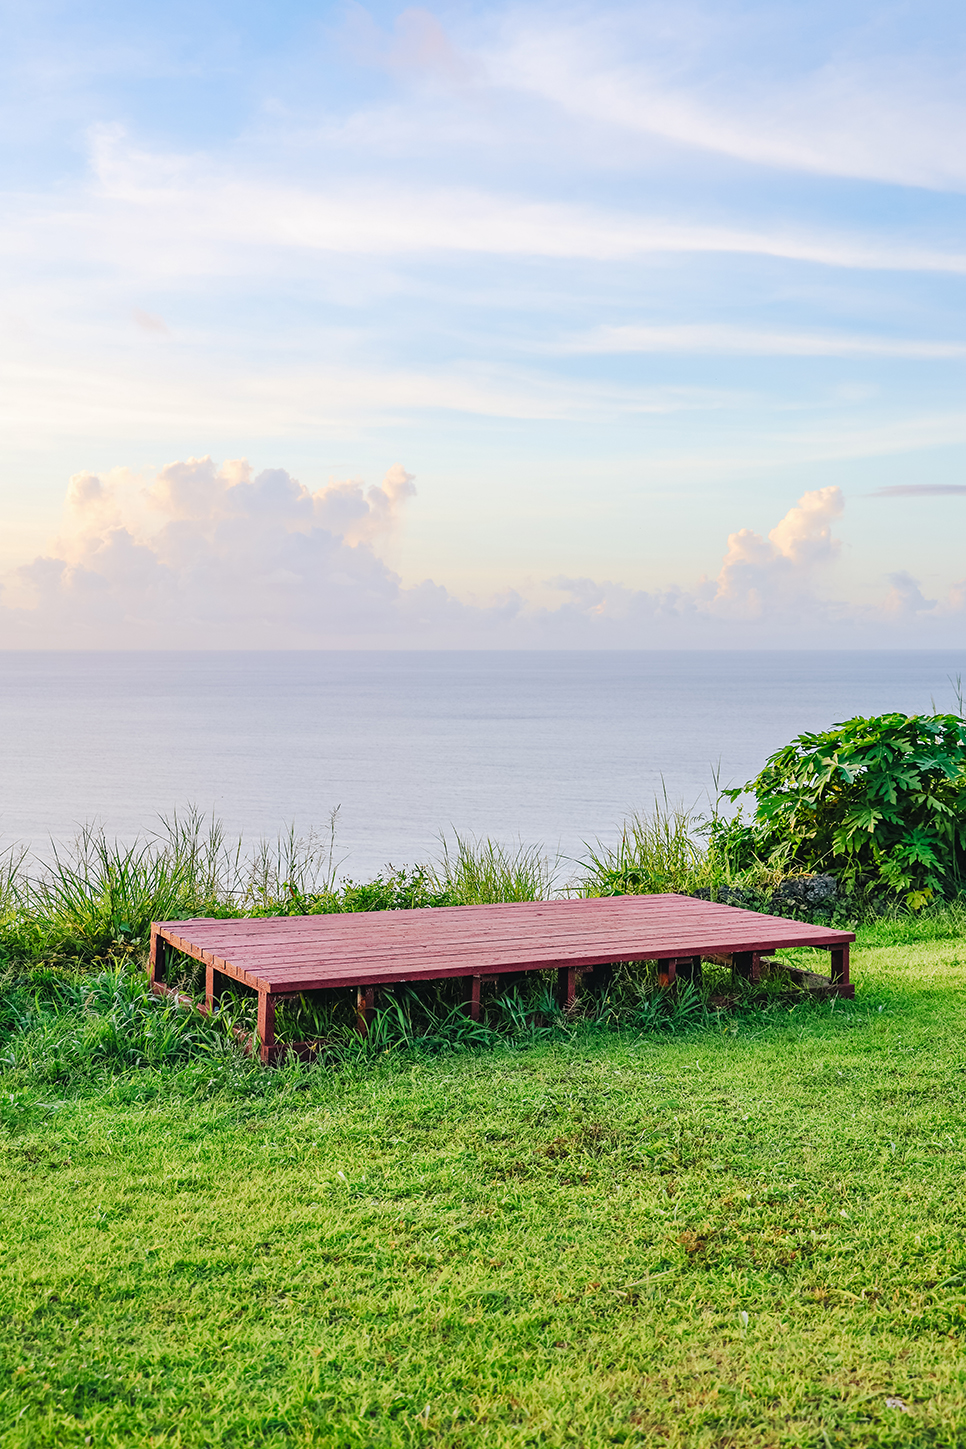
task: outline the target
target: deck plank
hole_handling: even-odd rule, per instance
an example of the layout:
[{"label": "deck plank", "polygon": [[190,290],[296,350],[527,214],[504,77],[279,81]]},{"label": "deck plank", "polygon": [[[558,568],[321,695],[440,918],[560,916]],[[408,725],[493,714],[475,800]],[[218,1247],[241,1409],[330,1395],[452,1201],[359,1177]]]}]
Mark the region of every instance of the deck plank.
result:
[{"label": "deck plank", "polygon": [[658,895],[308,916],[225,919],[205,918],[157,924],[157,933],[174,947],[263,992],[274,993],[363,983],[377,984],[478,974],[594,966],[620,960],[653,960],[667,957],[762,952],[795,946],[831,948],[853,941],[849,933],[677,895]]}]

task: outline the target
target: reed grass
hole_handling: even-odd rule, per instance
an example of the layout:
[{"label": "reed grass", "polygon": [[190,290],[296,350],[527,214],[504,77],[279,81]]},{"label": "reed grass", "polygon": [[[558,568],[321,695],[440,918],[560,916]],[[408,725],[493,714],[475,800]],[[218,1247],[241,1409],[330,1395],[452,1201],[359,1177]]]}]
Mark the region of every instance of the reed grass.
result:
[{"label": "reed grass", "polygon": [[586,847],[587,854],[577,886],[581,894],[602,896],[613,895],[677,892],[687,894],[699,889],[715,887],[722,876],[722,864],[702,842],[699,833],[705,820],[690,810],[670,805],[665,794],[664,800],[656,800],[651,814],[633,813],[624,821],[616,846],[597,841]]},{"label": "reed grass", "polygon": [[438,891],[452,899],[452,903],[467,905],[541,900],[550,898],[555,892],[555,884],[560,866],[559,860],[552,860],[540,848],[519,844],[515,847],[506,847],[488,837],[476,840],[454,834],[452,843],[443,836],[441,857],[430,868],[431,877]]}]

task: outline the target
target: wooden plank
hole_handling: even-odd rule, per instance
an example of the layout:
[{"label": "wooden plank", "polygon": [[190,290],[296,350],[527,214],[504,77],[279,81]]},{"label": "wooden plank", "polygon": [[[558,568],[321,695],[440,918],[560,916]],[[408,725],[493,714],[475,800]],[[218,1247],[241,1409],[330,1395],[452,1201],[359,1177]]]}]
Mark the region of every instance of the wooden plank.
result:
[{"label": "wooden plank", "polygon": [[739,918],[755,923],[758,935],[768,926],[787,933],[792,926],[802,942],[826,945],[853,938],[846,933],[675,895],[657,897],[626,897],[468,907],[456,907],[304,917],[286,917],[166,923],[171,931],[183,924],[186,936],[202,945],[226,939],[258,941],[272,939],[290,944],[289,937],[300,936],[311,942],[356,935],[375,945],[384,933],[394,941],[410,933],[424,940],[427,932],[445,936],[455,931],[459,937],[499,934],[509,927],[514,934],[539,932],[543,926],[556,934],[563,930],[595,930],[604,924],[611,930],[625,923],[629,930],[644,924],[651,932],[666,926],[678,930],[700,924],[702,934],[733,933]]},{"label": "wooden plank", "polygon": [[707,935],[698,928],[686,933],[601,933],[573,939],[566,934],[534,940],[522,932],[516,939],[445,941],[374,943],[368,950],[331,941],[318,947],[285,949],[280,943],[267,942],[259,949],[248,947],[237,948],[229,941],[222,942],[219,953],[203,950],[178,938],[170,943],[203,961],[231,959],[236,968],[261,974],[280,962],[289,967],[322,965],[338,961],[347,965],[353,962],[408,959],[415,961],[434,956],[466,960],[468,970],[479,956],[494,961],[556,959],[568,953],[576,958],[609,950],[613,959],[657,959],[663,955],[716,954],[738,950],[756,950],[763,952],[784,947],[805,945],[828,949],[844,942],[820,943],[804,939],[795,931],[742,937],[737,931]]},{"label": "wooden plank", "polygon": [[[798,943],[829,947],[843,943],[841,936],[805,933],[792,922],[768,919],[719,922],[679,918],[656,921],[598,921],[577,929],[564,920],[555,929],[548,925],[535,928],[525,922],[503,924],[500,929],[483,932],[469,925],[465,931],[429,929],[426,922],[419,934],[383,927],[370,933],[344,936],[334,929],[287,938],[270,931],[245,936],[228,932],[207,939],[186,937],[197,950],[223,951],[228,942],[237,958],[269,952],[293,956],[330,951],[345,952],[423,949],[430,945],[445,948],[467,945],[489,946],[510,940],[531,942],[535,947],[547,942],[579,944],[602,937],[629,945],[698,938],[707,943],[779,939],[794,936]],[[164,933],[170,937],[176,933],[168,930]]]},{"label": "wooden plank", "polygon": [[606,932],[609,939],[631,942],[643,938],[650,941],[693,938],[730,944],[743,938],[751,940],[784,939],[793,935],[798,943],[829,947],[852,941],[853,936],[816,929],[804,931],[799,923],[742,912],[738,919],[698,918],[686,915],[632,918],[616,917],[580,921],[564,918],[558,923],[520,919],[495,923],[486,932],[469,920],[464,931],[455,930],[456,923],[447,922],[444,930],[433,922],[421,921],[417,932],[408,924],[373,923],[369,931],[345,932],[334,926],[323,926],[287,936],[271,929],[273,922],[265,921],[258,932],[211,931],[191,935],[188,927],[171,924],[162,928],[167,940],[185,939],[195,951],[223,951],[228,942],[239,954],[270,949],[289,952],[398,949],[469,942],[488,944],[514,939],[535,942],[568,940],[576,944]]}]

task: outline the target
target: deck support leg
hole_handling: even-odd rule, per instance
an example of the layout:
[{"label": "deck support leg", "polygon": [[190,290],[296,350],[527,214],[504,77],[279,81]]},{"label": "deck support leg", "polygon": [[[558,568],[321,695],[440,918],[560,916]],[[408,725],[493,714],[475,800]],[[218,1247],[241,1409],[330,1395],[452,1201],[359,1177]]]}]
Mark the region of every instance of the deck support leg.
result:
[{"label": "deck support leg", "polygon": [[732,957],[732,963],[733,973],[740,976],[751,984],[757,984],[760,980],[760,952],[735,952]]},{"label": "deck support leg", "polygon": [[265,992],[260,992],[258,1000],[258,1022],[257,1031],[260,1044],[260,1058],[263,1064],[268,1064],[272,1062],[277,1052],[275,1041],[275,1013],[276,1005],[274,997]]},{"label": "deck support leg", "polygon": [[166,985],[166,953],[167,943],[155,927],[151,934],[148,966],[149,978],[152,990],[159,995],[158,988]]},{"label": "deck support leg", "polygon": [[560,967],[557,973],[557,985],[556,996],[557,1004],[561,1011],[567,1012],[573,1007],[576,993],[576,980],[577,972],[575,967]]},{"label": "deck support leg", "polygon": [[676,978],[676,958],[661,958],[657,960],[658,984],[661,989],[668,989],[674,986]]},{"label": "deck support leg", "polygon": [[477,974],[464,978],[464,1003],[468,1008],[470,1018],[474,1021],[479,1021],[481,1017],[481,976]]},{"label": "deck support leg", "polygon": [[850,985],[849,972],[849,963],[850,949],[848,943],[831,948],[830,980],[833,987],[837,989],[839,995],[853,997],[855,988]]},{"label": "deck support leg", "polygon": [[213,1014],[220,1004],[224,989],[224,976],[209,963],[206,966],[206,1006],[209,1014]]},{"label": "deck support leg", "polygon": [[367,1037],[374,1012],[374,986],[357,986],[356,1001],[356,1030],[360,1036]]}]

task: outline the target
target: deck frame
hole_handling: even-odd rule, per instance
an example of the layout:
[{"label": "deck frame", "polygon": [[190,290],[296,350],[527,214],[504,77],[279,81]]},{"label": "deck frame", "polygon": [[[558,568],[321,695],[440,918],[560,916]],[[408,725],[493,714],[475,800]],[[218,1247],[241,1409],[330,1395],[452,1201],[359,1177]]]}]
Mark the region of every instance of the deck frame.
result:
[{"label": "deck frame", "polygon": [[830,976],[822,978],[828,995],[855,996],[849,977],[849,946],[855,935],[674,894],[317,916],[187,920],[152,924],[148,970],[153,991],[177,996],[167,979],[169,950],[174,950],[205,965],[205,1012],[216,1011],[228,978],[256,990],[258,997],[257,1049],[263,1063],[275,1061],[288,1050],[304,1056],[308,1043],[286,1048],[275,1041],[276,1004],[309,991],[338,987],[356,988],[356,1030],[367,1035],[374,1015],[376,987],[414,981],[463,978],[465,1007],[472,1020],[480,1020],[482,979],[553,969],[557,971],[556,1001],[565,1012],[575,1003],[578,975],[591,971],[596,990],[606,990],[613,962],[656,960],[660,985],[671,990],[679,979],[699,984],[703,958],[731,959],[733,972],[753,984],[759,981],[762,957],[777,949],[806,945],[830,950]]}]

